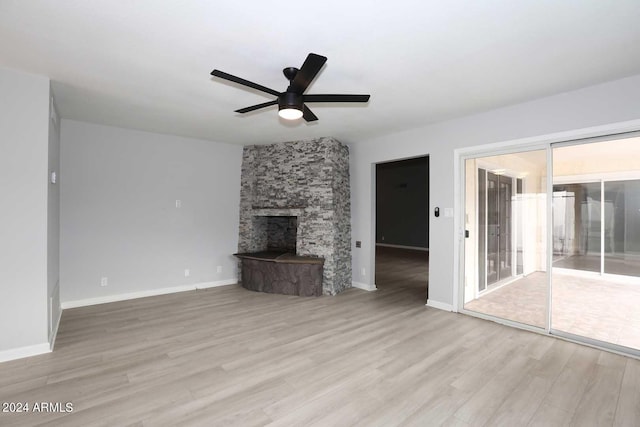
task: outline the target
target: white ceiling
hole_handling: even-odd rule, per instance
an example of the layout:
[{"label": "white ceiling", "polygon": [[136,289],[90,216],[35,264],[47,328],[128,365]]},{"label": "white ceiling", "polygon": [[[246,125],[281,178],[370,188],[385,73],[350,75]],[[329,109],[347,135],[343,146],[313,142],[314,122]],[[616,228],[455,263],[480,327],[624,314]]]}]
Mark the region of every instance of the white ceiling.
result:
[{"label": "white ceiling", "polygon": [[[0,0],[0,65],[51,77],[59,113],[65,118],[233,143],[264,143],[330,135],[350,144],[371,137],[579,88],[640,73],[640,0],[517,0],[451,1],[399,0],[382,2],[334,0],[311,2],[294,1],[148,0]],[[276,106],[244,115],[235,114],[233,110],[273,99],[267,95],[210,77],[209,72],[215,68],[281,91],[288,85],[281,71],[286,66],[300,67],[309,51],[329,57],[327,63],[307,93],[371,93],[369,104],[309,105],[320,120],[312,124],[279,120]]]}]

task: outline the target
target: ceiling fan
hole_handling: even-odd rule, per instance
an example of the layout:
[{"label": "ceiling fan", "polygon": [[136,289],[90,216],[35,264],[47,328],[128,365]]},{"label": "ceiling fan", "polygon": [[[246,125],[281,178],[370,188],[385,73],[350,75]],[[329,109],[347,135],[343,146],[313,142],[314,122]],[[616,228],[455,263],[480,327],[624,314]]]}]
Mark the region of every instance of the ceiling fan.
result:
[{"label": "ceiling fan", "polygon": [[325,94],[303,94],[327,60],[324,56],[310,53],[300,69],[293,67],[284,68],[283,73],[290,83],[285,92],[280,92],[218,70],[212,70],[211,75],[277,96],[276,100],[271,101],[236,110],[237,113],[245,113],[278,104],[279,109],[279,116],[285,119],[294,120],[302,117],[308,122],[319,120],[316,115],[304,103],[325,102],[367,102],[371,95]]}]

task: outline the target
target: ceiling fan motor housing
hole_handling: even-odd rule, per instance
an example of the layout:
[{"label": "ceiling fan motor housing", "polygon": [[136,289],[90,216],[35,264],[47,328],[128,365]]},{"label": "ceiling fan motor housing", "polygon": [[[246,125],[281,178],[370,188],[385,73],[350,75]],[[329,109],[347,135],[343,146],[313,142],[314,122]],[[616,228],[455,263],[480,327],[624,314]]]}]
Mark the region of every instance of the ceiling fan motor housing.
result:
[{"label": "ceiling fan motor housing", "polygon": [[279,110],[283,109],[292,108],[300,110],[304,109],[303,108],[303,99],[302,95],[292,92],[283,92],[278,98]]},{"label": "ceiling fan motor housing", "polygon": [[294,79],[299,69],[295,67],[288,67],[283,69],[283,73],[288,80],[291,81]]}]

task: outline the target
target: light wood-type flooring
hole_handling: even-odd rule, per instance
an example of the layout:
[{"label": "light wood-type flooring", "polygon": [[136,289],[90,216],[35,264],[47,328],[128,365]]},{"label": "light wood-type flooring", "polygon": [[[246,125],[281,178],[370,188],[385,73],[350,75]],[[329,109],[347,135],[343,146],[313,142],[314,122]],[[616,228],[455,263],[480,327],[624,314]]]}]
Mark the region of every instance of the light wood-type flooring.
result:
[{"label": "light wood-type flooring", "polygon": [[414,287],[384,286],[372,293],[352,288],[335,297],[296,297],[255,293],[233,284],[229,286],[65,310],[54,353],[0,364],[0,402],[73,402],[73,413],[0,414],[0,425],[123,426],[466,426],[611,426],[640,426],[640,361],[471,317],[426,307]]}]

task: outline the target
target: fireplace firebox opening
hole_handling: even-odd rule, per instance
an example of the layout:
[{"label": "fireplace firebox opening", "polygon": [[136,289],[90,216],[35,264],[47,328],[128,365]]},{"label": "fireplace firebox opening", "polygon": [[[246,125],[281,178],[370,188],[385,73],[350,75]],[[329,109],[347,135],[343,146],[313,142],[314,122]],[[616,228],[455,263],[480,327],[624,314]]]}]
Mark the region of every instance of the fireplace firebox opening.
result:
[{"label": "fireplace firebox opening", "polygon": [[262,250],[276,252],[290,253],[295,255],[297,246],[296,242],[297,236],[298,220],[298,216],[256,216],[254,219],[254,232],[261,237],[262,245]]}]

